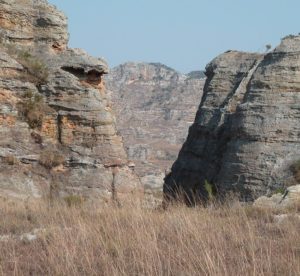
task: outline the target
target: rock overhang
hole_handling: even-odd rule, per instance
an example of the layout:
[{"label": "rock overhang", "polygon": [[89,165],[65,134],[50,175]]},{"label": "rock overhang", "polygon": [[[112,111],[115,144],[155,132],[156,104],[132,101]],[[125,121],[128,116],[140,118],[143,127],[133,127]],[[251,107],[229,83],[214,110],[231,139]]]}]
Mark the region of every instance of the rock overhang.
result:
[{"label": "rock overhang", "polygon": [[109,70],[108,64],[107,63],[104,59],[100,58],[96,58],[89,55],[83,50],[81,49],[69,49],[61,53],[58,57],[58,61],[60,64],[61,62],[60,67],[65,67],[84,70],[83,71],[83,73],[88,75],[89,74],[95,73],[102,74],[108,74]]}]

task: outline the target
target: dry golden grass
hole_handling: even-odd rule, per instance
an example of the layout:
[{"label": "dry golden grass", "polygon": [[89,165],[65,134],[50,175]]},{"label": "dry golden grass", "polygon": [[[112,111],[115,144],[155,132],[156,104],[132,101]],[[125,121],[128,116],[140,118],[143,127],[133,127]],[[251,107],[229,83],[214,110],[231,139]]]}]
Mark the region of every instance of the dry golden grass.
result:
[{"label": "dry golden grass", "polygon": [[[209,207],[188,208],[183,206],[172,206],[167,210],[146,210],[139,207],[129,206],[120,208],[109,205],[99,207],[88,202],[68,208],[67,204],[59,203],[50,206],[44,202],[17,203],[2,200],[0,204],[0,235],[12,235],[10,239],[0,242],[0,275],[231,275],[300,275],[300,248],[299,221],[289,220],[283,224],[274,223],[271,211],[242,206],[238,204]],[[19,235],[33,230],[35,228],[43,229],[38,235],[38,239],[31,242],[20,241]]]}]

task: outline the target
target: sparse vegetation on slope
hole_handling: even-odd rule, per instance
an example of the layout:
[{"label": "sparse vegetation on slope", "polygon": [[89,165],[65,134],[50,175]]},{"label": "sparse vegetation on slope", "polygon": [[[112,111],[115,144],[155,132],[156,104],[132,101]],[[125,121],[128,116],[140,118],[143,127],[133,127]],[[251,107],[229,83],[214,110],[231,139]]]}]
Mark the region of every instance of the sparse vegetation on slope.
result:
[{"label": "sparse vegetation on slope", "polygon": [[8,45],[7,48],[9,55],[16,59],[25,69],[25,74],[23,74],[23,78],[27,81],[33,82],[37,85],[39,85],[47,83],[49,74],[49,70],[45,63],[39,58],[35,56],[31,53],[30,52],[25,50],[21,50],[11,45]]},{"label": "sparse vegetation on slope", "polygon": [[27,121],[27,122],[31,128],[36,128],[41,127],[45,113],[50,110],[50,107],[45,104],[43,100],[43,97],[39,94],[30,91],[26,93],[25,93],[23,97],[23,101],[18,104],[18,108],[19,114],[23,119]]},{"label": "sparse vegetation on slope", "polygon": [[4,43],[0,41],[0,48],[4,49],[9,55],[20,63],[24,68],[25,69],[22,75],[22,77],[25,81],[29,81],[34,83],[37,85],[39,85],[47,83],[49,75],[49,70],[45,63],[39,58],[32,53],[30,49],[24,50],[19,48],[14,45]]},{"label": "sparse vegetation on slope", "polygon": [[65,158],[63,154],[60,152],[56,150],[51,149],[47,149],[47,150],[42,151],[40,155],[39,162],[41,165],[48,169],[58,166],[64,163],[65,162]]},{"label": "sparse vegetation on slope", "polygon": [[47,66],[38,58],[32,55],[27,51],[20,51],[17,56],[17,60],[25,67],[27,71],[34,79],[35,84],[38,85],[46,83],[48,79],[48,75],[49,75]]},{"label": "sparse vegetation on slope", "polygon": [[[251,207],[243,207],[239,205],[205,208],[189,208],[181,206],[173,206],[168,211],[148,210],[130,206],[119,208],[108,205],[100,208],[86,203],[73,205],[65,203],[55,204],[50,208],[46,203],[29,203],[25,204],[1,201],[0,206],[0,274],[9,275],[300,275],[300,247],[299,221],[290,219],[281,224],[275,223],[271,210]],[[37,239],[30,242],[19,238],[22,233],[36,233]]]}]

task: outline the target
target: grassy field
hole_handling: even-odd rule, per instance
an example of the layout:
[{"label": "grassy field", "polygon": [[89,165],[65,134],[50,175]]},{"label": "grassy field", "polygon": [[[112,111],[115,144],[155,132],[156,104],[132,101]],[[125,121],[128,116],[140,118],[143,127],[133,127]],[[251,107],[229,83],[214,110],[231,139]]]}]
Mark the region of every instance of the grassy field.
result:
[{"label": "grassy field", "polygon": [[[189,208],[182,205],[172,206],[167,210],[149,210],[130,205],[119,208],[111,205],[99,206],[81,202],[71,207],[63,203],[58,203],[51,206],[45,202],[14,202],[0,199],[0,275],[231,275],[300,275],[300,222],[292,218],[280,224],[274,222],[273,212],[266,209],[259,209],[249,206],[241,206],[237,201],[220,206]],[[36,240],[21,239],[21,234],[35,232],[37,236]]]}]

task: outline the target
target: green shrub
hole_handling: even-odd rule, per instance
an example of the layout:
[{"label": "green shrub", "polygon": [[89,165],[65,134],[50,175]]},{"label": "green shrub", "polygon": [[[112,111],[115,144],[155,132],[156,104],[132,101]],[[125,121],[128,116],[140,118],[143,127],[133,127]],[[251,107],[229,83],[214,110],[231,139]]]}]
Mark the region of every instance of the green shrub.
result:
[{"label": "green shrub", "polygon": [[38,86],[39,85],[46,83],[48,79],[49,73],[47,66],[38,58],[34,56],[33,56],[27,51],[20,51],[17,56],[17,60],[27,69],[28,73],[34,77],[35,78],[35,82]]},{"label": "green shrub", "polygon": [[19,51],[18,54],[19,59],[26,60],[30,60],[28,59],[32,58],[31,54],[27,51]]},{"label": "green shrub", "polygon": [[48,79],[49,73],[48,67],[36,56],[32,55],[28,50],[22,50],[17,47],[13,45],[2,43],[1,47],[4,47],[8,54],[15,59],[26,69],[28,75],[24,74],[23,75],[27,81],[33,82],[37,85],[40,85],[46,83]]},{"label": "green shrub", "polygon": [[266,52],[269,52],[271,50],[272,46],[271,44],[268,44],[264,47],[266,47]]},{"label": "green shrub", "polygon": [[69,207],[73,207],[82,205],[84,203],[85,199],[84,197],[77,195],[71,195],[64,197],[64,200]]},{"label": "green shrub", "polygon": [[39,164],[43,166],[48,169],[50,169],[54,167],[56,167],[63,164],[65,162],[65,158],[64,155],[57,151],[48,149],[40,153]]},{"label": "green shrub", "polygon": [[24,94],[24,100],[18,104],[18,107],[19,115],[25,119],[31,128],[35,128],[43,126],[42,125],[44,114],[48,107],[44,104],[43,97],[39,94],[35,94],[31,91],[29,91]]},{"label": "green shrub", "polygon": [[204,187],[208,195],[208,199],[210,200],[214,199],[214,192],[213,185],[206,180],[205,179],[204,186]]},{"label": "green shrub", "polygon": [[282,187],[279,188],[274,191],[274,194],[284,194],[286,190],[286,188]]}]

